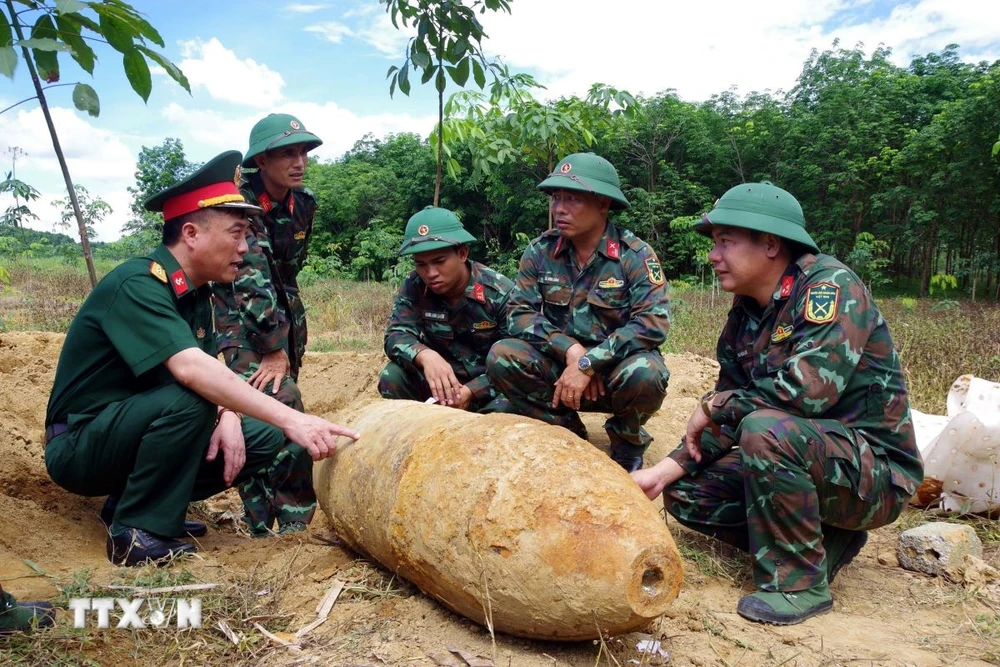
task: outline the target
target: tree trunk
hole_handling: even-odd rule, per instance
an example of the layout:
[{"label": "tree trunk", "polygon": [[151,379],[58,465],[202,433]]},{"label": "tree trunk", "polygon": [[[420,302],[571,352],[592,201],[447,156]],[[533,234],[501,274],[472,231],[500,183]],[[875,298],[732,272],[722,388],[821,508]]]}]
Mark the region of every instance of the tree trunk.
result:
[{"label": "tree trunk", "polygon": [[[85,223],[80,209],[75,190],[47,103],[35,66],[27,47],[22,47],[22,52],[44,116],[67,189],[71,204],[77,221],[81,244],[92,288],[96,286],[97,279]],[[7,7],[10,14],[12,25],[20,42],[24,40],[23,32],[11,0],[6,0]]]},{"label": "tree trunk", "polygon": [[[435,186],[433,205],[439,207],[442,176],[443,148],[443,91],[438,91],[438,143]],[[436,76],[443,76],[443,65],[439,48],[438,59],[438,70]]]},{"label": "tree trunk", "polygon": [[936,239],[938,222],[936,217],[933,223],[926,243],[925,252],[923,260],[922,275],[920,289],[920,296],[925,297],[929,295],[930,280],[932,273],[933,260],[936,254]]}]

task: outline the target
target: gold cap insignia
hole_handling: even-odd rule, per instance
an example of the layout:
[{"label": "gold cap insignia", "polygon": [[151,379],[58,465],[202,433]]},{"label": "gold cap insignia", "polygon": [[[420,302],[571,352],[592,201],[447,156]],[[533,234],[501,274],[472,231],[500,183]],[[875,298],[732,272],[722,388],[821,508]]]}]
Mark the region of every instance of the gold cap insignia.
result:
[{"label": "gold cap insignia", "polygon": [[570,172],[572,168],[571,164],[567,162],[567,163],[563,164],[560,170],[561,172],[565,174]]},{"label": "gold cap insignia", "polygon": [[290,125],[293,130],[299,130],[301,126],[299,122],[295,120],[291,120],[293,121],[290,121]]},{"label": "gold cap insignia", "polygon": [[235,170],[234,179],[234,184],[239,187],[241,179],[242,173],[242,169],[241,165],[237,165]]},{"label": "gold cap insignia", "polygon": [[196,336],[198,339],[202,339],[206,336],[206,331],[203,327],[199,327],[196,332]]},{"label": "gold cap insignia", "polygon": [[417,229],[418,235],[423,236],[427,235],[429,232],[429,227],[426,225],[422,225]]}]

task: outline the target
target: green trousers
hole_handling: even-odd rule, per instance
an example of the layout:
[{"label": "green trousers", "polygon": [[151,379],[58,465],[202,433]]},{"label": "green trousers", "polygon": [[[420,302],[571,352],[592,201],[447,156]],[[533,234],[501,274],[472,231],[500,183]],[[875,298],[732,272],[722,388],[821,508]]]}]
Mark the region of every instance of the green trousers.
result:
[{"label": "green trousers", "polygon": [[[181,536],[188,502],[209,497],[224,490],[223,472],[224,462],[221,454],[211,463],[204,458],[214,426],[217,406],[178,384],[170,383],[111,404],[97,415],[70,415],[66,432],[52,439],[45,449],[46,466],[52,480],[70,492],[86,496],[114,495],[120,497],[114,518],[118,524],[141,529],[160,536]],[[247,459],[234,484],[238,485],[256,476],[264,475],[278,453],[287,443],[280,429],[251,418],[244,418],[243,427]]]}]

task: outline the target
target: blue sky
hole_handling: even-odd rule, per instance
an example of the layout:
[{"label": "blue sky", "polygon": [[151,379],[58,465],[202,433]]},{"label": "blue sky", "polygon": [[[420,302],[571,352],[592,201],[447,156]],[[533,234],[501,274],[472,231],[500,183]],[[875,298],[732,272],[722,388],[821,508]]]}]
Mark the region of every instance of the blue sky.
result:
[{"label": "blue sky", "polygon": [[[98,229],[100,240],[114,240],[127,217],[128,195],[139,150],[172,136],[182,139],[190,160],[201,161],[230,148],[246,150],[249,131],[255,121],[273,110],[295,114],[326,143],[315,152],[322,159],[336,159],[367,131],[381,137],[390,132],[411,131],[426,135],[432,127],[436,108],[432,88],[415,86],[411,95],[389,98],[385,72],[391,64],[400,64],[408,34],[394,29],[377,0],[225,0],[139,0],[133,3],[160,32],[166,43],[163,53],[184,70],[193,85],[190,96],[162,73],[154,73],[153,90],[147,105],[131,91],[122,71],[120,56],[109,49],[99,50],[94,77],[81,72],[66,55],[60,56],[62,82],[86,81],[96,88],[101,98],[102,112],[96,120],[72,108],[69,87],[52,89],[48,98],[74,180],[109,202],[115,211]],[[959,43],[964,60],[1000,60],[1000,3],[975,0],[776,0],[751,4],[741,0],[717,0],[695,3],[666,0],[512,0],[512,15],[485,15],[488,54],[501,55],[514,70],[528,71],[547,87],[542,96],[581,95],[597,80],[636,93],[652,94],[673,87],[684,100],[700,101],[734,86],[740,91],[790,89],[811,49],[828,49],[836,38],[847,48],[861,42],[869,50],[882,43],[892,48],[896,61],[904,66],[912,55],[940,50],[949,43]],[[60,213],[50,202],[65,196],[54,153],[37,103],[32,101],[0,115],[0,169],[10,170],[9,146],[18,146],[29,154],[17,162],[18,175],[44,193],[33,209],[40,219],[30,226],[51,230]],[[33,93],[23,63],[12,81],[0,77],[0,110]],[[11,203],[0,198],[0,210]]]}]

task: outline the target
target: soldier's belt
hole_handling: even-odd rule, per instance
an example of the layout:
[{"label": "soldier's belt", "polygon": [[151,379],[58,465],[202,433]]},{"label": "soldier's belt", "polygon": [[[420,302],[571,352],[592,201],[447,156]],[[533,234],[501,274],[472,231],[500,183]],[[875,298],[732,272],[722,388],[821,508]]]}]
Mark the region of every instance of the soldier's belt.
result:
[{"label": "soldier's belt", "polygon": [[67,424],[63,423],[59,423],[51,425],[45,429],[45,443],[46,445],[52,440],[68,430]]}]

